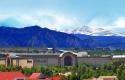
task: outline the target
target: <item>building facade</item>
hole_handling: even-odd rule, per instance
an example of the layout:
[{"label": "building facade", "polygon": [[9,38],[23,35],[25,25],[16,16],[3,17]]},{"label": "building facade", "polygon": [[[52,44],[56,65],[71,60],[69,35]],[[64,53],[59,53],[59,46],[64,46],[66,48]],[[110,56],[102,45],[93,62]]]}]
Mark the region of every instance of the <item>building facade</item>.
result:
[{"label": "building facade", "polygon": [[9,66],[10,65],[20,66],[24,68],[24,67],[29,68],[31,68],[33,65],[33,59],[31,58],[17,57],[11,57],[8,53],[5,57],[1,57],[0,60],[0,64],[3,65]]},{"label": "building facade", "polygon": [[111,61],[112,59],[112,57],[110,56],[102,56],[104,57],[100,56],[95,56],[81,55],[83,53],[77,54],[79,53],[69,52],[63,52],[65,53],[58,54],[54,53],[56,54],[34,54],[36,53],[32,54],[18,54],[18,56],[27,58],[31,58],[33,59],[33,63],[34,67],[36,65],[53,66],[74,66],[79,65],[85,63],[93,66],[97,66],[103,64],[104,64]]}]

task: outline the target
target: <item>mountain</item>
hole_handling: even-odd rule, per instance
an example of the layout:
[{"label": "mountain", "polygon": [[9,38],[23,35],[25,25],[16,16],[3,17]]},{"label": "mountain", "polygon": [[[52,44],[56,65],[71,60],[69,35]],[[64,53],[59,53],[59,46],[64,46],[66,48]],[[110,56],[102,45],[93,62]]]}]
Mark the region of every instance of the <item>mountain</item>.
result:
[{"label": "mountain", "polygon": [[[19,47],[26,47],[43,48],[102,48],[119,49],[125,49],[125,37],[121,36],[94,36],[82,34],[70,34],[57,31],[51,30],[46,28],[42,28],[38,26],[31,26],[22,28],[6,27],[2,26],[1,28],[0,26],[0,47],[3,48],[7,48],[12,47],[10,48]],[[103,31],[105,31],[102,29],[98,29]],[[88,29],[87,27],[86,31],[87,33],[87,29]],[[89,33],[89,30],[88,31]]]},{"label": "mountain", "polygon": [[0,26],[0,47],[34,47],[38,48],[41,47],[47,48],[45,47],[60,48],[81,48],[79,47],[85,48],[89,48],[94,46],[91,44],[94,44],[93,40],[88,39],[82,40],[72,34],[62,33],[64,32],[59,32],[45,28],[42,28],[38,26],[31,26],[22,28],[6,27],[2,26],[1,28]]},{"label": "mountain", "polygon": [[75,36],[83,40],[85,40],[87,38],[92,40],[97,44],[99,45],[94,48],[103,48],[116,49],[125,49],[125,37],[119,36],[93,36],[81,34],[74,34]]},{"label": "mountain", "polygon": [[117,33],[110,30],[106,30],[102,28],[94,28],[87,26],[81,26],[83,27],[72,28],[68,28],[68,27],[64,29],[58,30],[59,31],[60,31],[71,34],[84,34],[94,36],[125,36],[125,34],[123,33]]},{"label": "mountain", "polygon": [[85,39],[87,43],[91,43],[89,45],[93,44],[92,45],[91,48],[102,48],[117,49],[125,49],[125,33],[117,33],[110,30],[106,30],[102,28],[95,28],[87,26],[81,26],[83,27],[78,27],[74,28],[76,27],[70,28],[68,27],[61,30],[57,30],[60,31],[70,34],[74,34],[76,37],[80,38],[80,39],[85,41]]}]

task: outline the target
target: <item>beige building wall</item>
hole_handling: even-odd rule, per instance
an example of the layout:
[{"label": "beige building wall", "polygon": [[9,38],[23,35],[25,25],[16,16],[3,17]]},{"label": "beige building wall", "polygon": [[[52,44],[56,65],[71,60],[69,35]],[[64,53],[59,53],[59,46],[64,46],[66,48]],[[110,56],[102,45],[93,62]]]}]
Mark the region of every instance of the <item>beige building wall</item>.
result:
[{"label": "beige building wall", "polygon": [[19,59],[19,66],[30,68],[33,66],[33,60],[31,59]]},{"label": "beige building wall", "polygon": [[59,57],[51,57],[49,58],[48,59],[48,66],[59,66]]},{"label": "beige building wall", "polygon": [[[33,59],[20,58],[11,58],[11,63],[9,64],[13,65],[25,67],[30,68],[33,66]],[[2,58],[4,59],[0,59],[0,65],[6,65],[7,67],[7,63],[6,58]]]},{"label": "beige building wall", "polygon": [[0,63],[1,65],[5,65],[6,64],[5,59],[0,59]]},{"label": "beige building wall", "polygon": [[41,58],[33,58],[34,62],[33,64],[34,66],[37,65],[42,65],[47,66],[48,64],[48,60],[47,59],[49,58],[44,57],[46,58],[43,57]]},{"label": "beige building wall", "polygon": [[78,64],[82,64],[85,63],[93,66],[97,66],[103,64],[104,64],[111,61],[111,57],[78,57],[77,60],[78,60]]},{"label": "beige building wall", "polygon": [[52,66],[58,66],[59,64],[58,65],[59,61],[58,59],[60,58],[56,56],[54,57],[48,57],[50,56],[46,57],[36,58],[34,58],[34,66],[37,65]]},{"label": "beige building wall", "polygon": [[11,60],[13,61],[13,65],[16,65],[17,67],[17,60],[15,59]]}]

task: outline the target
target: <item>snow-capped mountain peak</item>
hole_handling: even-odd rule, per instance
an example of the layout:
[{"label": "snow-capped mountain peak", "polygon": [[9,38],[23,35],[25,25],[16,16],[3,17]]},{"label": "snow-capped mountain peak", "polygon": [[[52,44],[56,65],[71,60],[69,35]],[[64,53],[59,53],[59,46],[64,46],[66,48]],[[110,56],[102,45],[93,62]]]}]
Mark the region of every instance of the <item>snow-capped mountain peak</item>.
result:
[{"label": "snow-capped mountain peak", "polygon": [[112,31],[113,30],[106,30],[102,28],[95,28],[87,26],[81,26],[83,27],[71,28],[65,28],[61,30],[57,30],[59,31],[71,34],[83,34],[95,36],[125,36],[125,34],[121,33],[117,33]]}]

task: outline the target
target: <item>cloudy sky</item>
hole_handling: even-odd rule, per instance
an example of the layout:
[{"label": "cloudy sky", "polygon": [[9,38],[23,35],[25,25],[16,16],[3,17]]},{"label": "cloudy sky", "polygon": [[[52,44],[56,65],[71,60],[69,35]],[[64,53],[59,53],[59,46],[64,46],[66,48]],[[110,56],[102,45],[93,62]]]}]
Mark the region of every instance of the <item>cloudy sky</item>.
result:
[{"label": "cloudy sky", "polygon": [[47,27],[52,29],[59,28],[65,28],[70,27],[68,28],[75,27],[80,27],[84,25],[90,26],[93,27],[99,27],[107,29],[109,29],[117,31],[125,31],[125,0],[0,0],[0,25],[3,26],[23,27],[33,25],[39,25],[42,27]]}]

